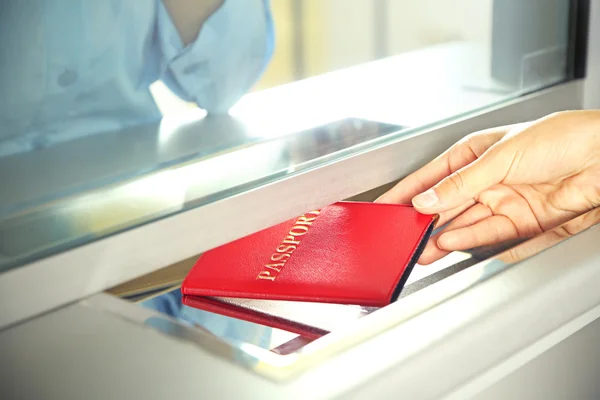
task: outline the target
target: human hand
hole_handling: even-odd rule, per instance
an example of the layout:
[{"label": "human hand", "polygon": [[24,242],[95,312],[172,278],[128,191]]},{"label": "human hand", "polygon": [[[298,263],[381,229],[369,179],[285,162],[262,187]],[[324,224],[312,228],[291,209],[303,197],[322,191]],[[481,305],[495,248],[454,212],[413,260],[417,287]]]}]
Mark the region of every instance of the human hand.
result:
[{"label": "human hand", "polygon": [[418,211],[428,214],[440,214],[438,226],[451,222],[443,230],[432,237],[419,260],[419,264],[428,264],[453,251],[464,250],[514,239],[531,237],[551,229],[600,205],[600,111],[569,111],[554,114],[533,122],[490,129],[467,136],[430,163],[404,179],[376,201],[380,202],[405,204],[411,201]]},{"label": "human hand", "polygon": [[508,264],[512,264],[524,260],[541,252],[591,227],[600,223],[600,207],[585,213],[580,216],[539,235],[532,239],[518,245],[496,256],[496,258]]}]

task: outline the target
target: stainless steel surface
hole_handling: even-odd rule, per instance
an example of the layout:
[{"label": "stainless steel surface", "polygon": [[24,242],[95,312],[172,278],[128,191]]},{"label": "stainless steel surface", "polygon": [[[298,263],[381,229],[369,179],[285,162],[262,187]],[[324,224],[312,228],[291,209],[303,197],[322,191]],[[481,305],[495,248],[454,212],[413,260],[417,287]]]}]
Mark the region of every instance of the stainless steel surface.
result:
[{"label": "stainless steel surface", "polygon": [[[600,395],[600,382],[598,376],[600,357],[600,346],[598,346],[598,335],[600,331],[600,310],[596,309],[587,313],[576,321],[571,323],[572,327],[568,333],[574,332],[567,337],[563,334],[551,348],[543,343],[530,350],[538,355],[535,359],[529,354],[516,361],[520,369],[512,368],[510,373],[477,394],[476,398],[486,400],[496,399],[500,400],[520,398],[525,399],[543,399],[552,400],[575,399],[597,399]],[[578,330],[580,323],[585,325]]]},{"label": "stainless steel surface", "polygon": [[[193,343],[166,334],[105,311],[95,310],[81,304],[75,304],[0,333],[0,349],[3,355],[3,361],[0,365],[3,399],[45,399],[49,400],[80,399],[141,399],[198,398],[213,399],[220,398],[217,394],[223,389],[233,390],[233,398],[251,397],[253,390],[260,390],[262,398],[276,398],[278,386],[258,379],[242,369],[231,371],[231,366],[221,359],[210,353],[199,352]],[[213,381],[211,385],[204,382],[206,378]]]},{"label": "stainless steel surface", "polygon": [[[170,216],[63,252],[0,274],[0,327],[4,327],[140,276],[297,215],[308,209],[314,209],[392,181],[412,171],[437,155],[460,138],[473,131],[491,126],[533,119],[555,111],[581,107],[581,82],[576,81],[564,84],[521,98],[502,103],[479,111],[454,122],[447,123],[379,144],[373,143],[367,148],[260,187]],[[22,299],[19,308],[9,306],[14,298]],[[165,182],[171,182],[170,178],[164,177]]]},{"label": "stainless steel surface", "polygon": [[0,349],[3,355],[0,379],[7,398],[73,398],[85,394],[86,398],[152,398],[202,396],[206,398],[334,398],[386,398],[393,392],[408,398],[467,398],[480,392],[600,316],[600,293],[597,289],[600,278],[600,256],[595,245],[600,239],[600,225],[587,228],[600,220],[600,211],[596,210],[568,227],[582,232],[566,241],[565,230],[557,229],[522,245],[521,250],[509,252],[460,272],[361,319],[353,326],[330,334],[287,356],[282,356],[241,343],[224,343],[206,333],[171,322],[149,311],[105,295],[99,295],[0,332]]}]

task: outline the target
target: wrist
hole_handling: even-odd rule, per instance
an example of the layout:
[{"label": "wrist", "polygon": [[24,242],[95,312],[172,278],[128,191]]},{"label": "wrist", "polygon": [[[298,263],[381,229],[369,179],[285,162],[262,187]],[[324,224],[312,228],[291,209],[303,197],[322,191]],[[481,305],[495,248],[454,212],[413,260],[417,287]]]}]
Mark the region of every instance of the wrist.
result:
[{"label": "wrist", "polygon": [[571,112],[579,118],[578,130],[580,135],[577,139],[582,141],[585,146],[580,148],[582,152],[581,156],[585,170],[583,173],[587,181],[582,188],[582,192],[592,205],[592,208],[600,207],[600,110],[584,110],[580,111],[575,111]]},{"label": "wrist", "polygon": [[572,110],[553,113],[541,119],[550,122],[556,126],[561,135],[566,134],[573,146],[569,150],[577,151],[577,155],[585,169],[595,166],[600,165],[600,110]]},{"label": "wrist", "polygon": [[[596,173],[600,173],[600,110],[581,111],[584,113],[583,119],[586,126],[582,129],[585,133],[585,138],[582,140],[588,140],[589,150],[586,155],[588,159],[587,161],[590,166],[595,169]],[[596,179],[600,179],[600,177],[596,175]]]}]

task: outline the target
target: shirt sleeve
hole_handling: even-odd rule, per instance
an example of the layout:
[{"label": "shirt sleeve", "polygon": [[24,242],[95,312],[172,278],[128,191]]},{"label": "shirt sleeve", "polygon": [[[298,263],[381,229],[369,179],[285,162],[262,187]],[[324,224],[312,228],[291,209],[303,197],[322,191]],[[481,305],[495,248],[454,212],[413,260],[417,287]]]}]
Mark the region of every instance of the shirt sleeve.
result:
[{"label": "shirt sleeve", "polygon": [[219,9],[205,21],[198,36],[195,41],[184,47],[178,32],[161,0],[158,0],[159,4],[157,25],[158,43],[161,54],[160,78],[173,92],[184,100],[194,102],[200,107],[211,113],[225,113],[249,90],[263,73],[273,53],[274,47],[274,29],[269,0],[225,0]]}]

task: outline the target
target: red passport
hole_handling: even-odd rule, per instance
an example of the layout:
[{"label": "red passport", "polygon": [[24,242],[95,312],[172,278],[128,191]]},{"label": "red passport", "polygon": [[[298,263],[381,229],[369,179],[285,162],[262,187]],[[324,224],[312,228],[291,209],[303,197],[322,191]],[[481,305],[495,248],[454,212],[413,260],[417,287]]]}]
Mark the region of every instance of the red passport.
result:
[{"label": "red passport", "polygon": [[386,306],[397,299],[435,224],[436,216],[420,214],[412,206],[354,202],[339,202],[261,231],[204,253],[184,280],[182,290],[186,304],[200,308],[200,303],[214,303],[211,299],[195,300],[185,297],[253,299],[345,304],[373,307]]}]

